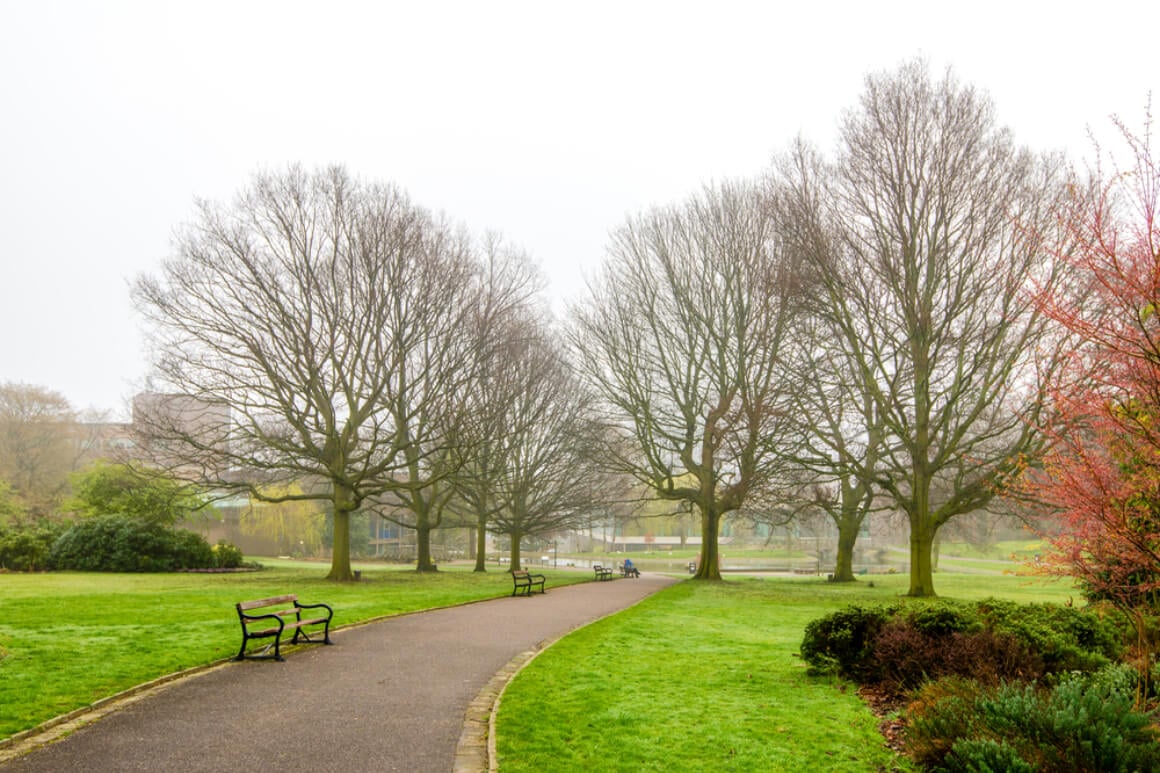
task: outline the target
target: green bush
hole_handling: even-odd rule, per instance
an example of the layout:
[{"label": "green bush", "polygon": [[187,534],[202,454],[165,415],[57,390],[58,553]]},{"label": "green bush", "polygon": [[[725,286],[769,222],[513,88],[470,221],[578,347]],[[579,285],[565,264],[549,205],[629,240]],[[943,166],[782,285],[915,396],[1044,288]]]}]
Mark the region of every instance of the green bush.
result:
[{"label": "green bush", "polygon": [[833,672],[862,683],[879,683],[903,693],[927,680],[957,674],[994,684],[1001,680],[1035,681],[1048,674],[1095,670],[1117,659],[1122,651],[1121,633],[1113,622],[1089,610],[1043,604],[1022,605],[989,599],[974,605],[946,602],[924,605],[900,605],[876,608],[850,607],[811,622],[806,628],[800,653],[815,673]]},{"label": "green bush", "polygon": [[948,773],[961,771],[963,773],[1039,773],[1039,769],[1019,756],[1018,751],[1005,743],[987,739],[965,739],[958,741],[940,769]]},{"label": "green bush", "polygon": [[195,533],[124,515],[103,515],[84,519],[75,524],[55,541],[50,552],[50,562],[53,568],[84,571],[139,572],[171,571],[178,569],[211,568],[215,565],[214,552],[204,539]]},{"label": "green bush", "polygon": [[1122,675],[1066,676],[1055,689],[1045,690],[1028,685],[1005,684],[993,689],[976,683],[973,698],[968,683],[959,680],[944,688],[935,684],[920,691],[916,700],[908,709],[907,750],[924,768],[943,771],[1036,770],[1083,773],[1094,771],[1160,771],[1160,747],[1150,715],[1133,710],[1132,694]]},{"label": "green bush", "polygon": [[912,628],[920,633],[932,636],[945,636],[956,633],[964,633],[981,630],[982,626],[979,621],[975,609],[964,604],[945,601],[940,601],[933,604],[918,606],[906,610],[904,616],[906,623]]},{"label": "green bush", "polygon": [[244,556],[241,550],[231,543],[223,539],[213,546],[214,564],[217,568],[238,568],[242,566],[244,561]]},{"label": "green bush", "polygon": [[0,527],[0,569],[26,572],[41,571],[48,568],[51,546],[64,530],[64,526],[46,523],[33,526]]},{"label": "green bush", "polygon": [[811,673],[837,673],[848,678],[859,680],[866,676],[874,650],[874,641],[882,628],[891,618],[896,609],[887,607],[871,608],[852,606],[810,622],[806,627],[800,650],[801,657],[809,664]]},{"label": "green bush", "polygon": [[1047,604],[1020,605],[1013,602],[988,599],[978,604],[979,617],[988,628],[1015,636],[1043,659],[1045,670],[1049,673],[1073,671],[1094,671],[1118,659],[1123,651],[1122,634],[1113,621],[1087,609]]}]

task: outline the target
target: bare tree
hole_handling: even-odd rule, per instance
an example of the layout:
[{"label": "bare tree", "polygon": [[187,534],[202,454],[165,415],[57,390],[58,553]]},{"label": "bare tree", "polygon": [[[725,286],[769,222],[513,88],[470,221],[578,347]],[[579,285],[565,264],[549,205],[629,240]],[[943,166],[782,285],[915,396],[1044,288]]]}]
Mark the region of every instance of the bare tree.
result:
[{"label": "bare tree", "polygon": [[[832,578],[836,582],[851,582],[855,580],[853,562],[858,536],[875,505],[874,482],[878,476],[885,440],[884,423],[870,394],[849,377],[848,355],[841,332],[827,315],[823,307],[798,316],[792,342],[798,353],[789,359],[798,371],[794,382],[800,386],[793,394],[790,415],[797,428],[796,435],[800,442],[788,451],[799,482],[797,498],[809,506],[808,511],[822,511],[833,523],[837,531],[837,547]],[[783,223],[801,222],[798,212],[781,210],[780,219]],[[824,293],[806,302],[805,310],[824,297]],[[791,196],[778,197],[783,205]]]},{"label": "bare tree", "polygon": [[0,480],[9,484],[23,511],[30,517],[38,519],[52,515],[68,488],[68,475],[75,469],[83,436],[74,410],[63,395],[43,387],[9,382],[0,385]]},{"label": "bare tree", "polygon": [[[462,526],[454,500],[464,475],[486,475],[493,441],[517,430],[512,423],[522,421],[506,408],[523,383],[502,384],[501,372],[518,367],[520,339],[517,320],[528,313],[532,299],[542,284],[526,255],[505,245],[496,235],[489,235],[484,242],[484,259],[475,282],[458,298],[441,298],[442,310],[438,305],[425,315],[427,319],[442,319],[446,324],[424,330],[424,341],[408,371],[409,384],[395,389],[389,407],[396,425],[404,429],[409,440],[405,448],[408,485],[397,487],[377,498],[375,510],[382,518],[416,531],[419,572],[435,570],[430,551],[431,531],[445,525]],[[443,290],[439,276],[432,276],[431,289]],[[478,518],[487,511],[485,502],[474,513]],[[438,411],[424,411],[423,405],[439,405]]]},{"label": "bare tree", "polygon": [[910,596],[933,596],[932,545],[938,529],[954,516],[986,506],[1001,485],[1042,443],[1036,428],[1042,374],[1053,367],[1053,352],[1038,347],[1045,340],[1044,321],[1028,301],[1029,282],[1050,278],[1042,240],[1063,187],[1059,183],[1058,164],[1015,147],[1008,131],[996,127],[991,101],[949,74],[933,82],[923,62],[912,62],[893,73],[868,76],[860,107],[844,116],[838,159],[829,165],[800,145],[780,169],[779,184],[799,220],[788,230],[794,251],[815,271],[821,288],[816,311],[827,319],[840,369],[850,393],[867,401],[864,411],[885,434],[875,466],[851,465],[863,485],[876,485],[908,518],[910,529]]},{"label": "bare tree", "polygon": [[511,568],[521,567],[521,539],[579,526],[601,498],[600,476],[586,438],[591,436],[591,402],[544,322],[515,340],[509,365],[515,380],[505,400],[504,430],[488,446],[496,485],[493,491],[495,506],[489,517],[489,529],[511,538]]},{"label": "bare tree", "polygon": [[696,578],[719,579],[718,533],[722,516],[741,507],[749,496],[775,482],[786,398],[782,357],[798,280],[778,244],[771,212],[759,189],[747,183],[731,183],[708,188],[683,204],[632,218],[615,233],[600,280],[591,287],[591,298],[576,310],[572,338],[584,376],[603,399],[603,419],[611,435],[630,439],[631,443],[608,442],[603,455],[611,467],[648,486],[659,498],[695,505],[701,517],[702,552]]},{"label": "bare tree", "polygon": [[449,505],[475,530],[475,572],[486,572],[486,537],[493,518],[505,505],[502,489],[510,460],[505,456],[513,447],[509,438],[527,433],[536,418],[516,412],[513,398],[531,389],[540,389],[546,375],[540,348],[532,342],[542,336],[539,321],[524,315],[505,315],[504,319],[490,319],[486,323],[495,332],[491,358],[483,365],[479,382],[465,402],[462,426],[462,463],[453,479],[455,497]]},{"label": "bare tree", "polygon": [[403,492],[421,513],[420,492],[431,483],[430,473],[454,439],[444,432],[474,363],[461,321],[479,288],[480,266],[466,235],[420,208],[393,186],[359,182],[338,167],[311,174],[293,167],[281,174],[262,174],[228,207],[201,201],[197,219],[178,233],[176,256],[165,262],[160,277],[142,277],[134,284],[134,300],[151,325],[155,372],[164,391],[181,397],[155,400],[134,415],[159,459],[219,491],[244,490],[257,501],[325,500],[333,511],[334,539],[330,579],[350,580],[350,517],[365,504],[392,492]]}]

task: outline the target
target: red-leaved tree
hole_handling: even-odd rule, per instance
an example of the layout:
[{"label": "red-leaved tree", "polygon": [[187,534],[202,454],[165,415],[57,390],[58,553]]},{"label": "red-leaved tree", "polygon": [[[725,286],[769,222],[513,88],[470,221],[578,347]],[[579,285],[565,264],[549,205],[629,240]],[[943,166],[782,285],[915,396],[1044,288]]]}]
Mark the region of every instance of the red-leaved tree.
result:
[{"label": "red-leaved tree", "polygon": [[1052,384],[1054,423],[1050,430],[1053,444],[1042,469],[1028,475],[1029,491],[1059,517],[1047,561],[1048,569],[1077,577],[1090,598],[1107,600],[1126,613],[1136,625],[1142,674],[1147,674],[1154,647],[1148,637],[1148,620],[1160,599],[1160,233],[1156,219],[1160,177],[1151,150],[1151,117],[1142,136],[1115,122],[1127,148],[1128,166],[1098,164],[1089,187],[1076,190],[1072,208],[1064,214],[1066,242],[1058,254],[1069,270],[1069,279],[1039,297],[1043,310],[1060,325],[1059,334],[1074,337],[1071,359]]}]

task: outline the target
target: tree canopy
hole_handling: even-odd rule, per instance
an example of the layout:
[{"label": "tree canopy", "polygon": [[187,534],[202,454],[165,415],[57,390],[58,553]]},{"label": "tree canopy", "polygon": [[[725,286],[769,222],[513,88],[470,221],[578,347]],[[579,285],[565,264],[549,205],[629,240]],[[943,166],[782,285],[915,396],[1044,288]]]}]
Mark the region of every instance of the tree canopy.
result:
[{"label": "tree canopy", "polygon": [[133,285],[134,299],[150,325],[155,384],[160,394],[136,407],[134,420],[144,431],[153,460],[217,490],[243,490],[258,501],[325,500],[334,517],[333,579],[350,580],[350,514],[391,492],[416,501],[455,439],[448,429],[475,374],[481,349],[472,338],[472,319],[487,277],[477,244],[459,227],[420,208],[395,186],[356,180],[339,167],[311,172],[293,166],[280,173],[262,173],[228,205],[200,201],[196,219],[178,232],[176,254],[164,263],[160,276],[143,276]]},{"label": "tree canopy", "polygon": [[835,462],[877,490],[909,518],[911,595],[933,595],[932,544],[939,528],[954,516],[986,506],[1003,482],[1020,471],[1020,460],[1041,448],[1038,413],[1045,376],[1056,366],[1045,319],[1030,299],[1031,281],[1051,276],[1052,259],[1044,244],[1065,189],[1058,159],[1037,157],[1013,143],[1010,132],[996,124],[990,99],[951,76],[931,79],[923,62],[911,62],[895,72],[869,75],[859,106],[844,116],[836,158],[829,163],[802,142],[783,160],[776,174],[792,250],[809,266],[820,287],[811,311],[824,321],[832,337],[826,347],[856,398],[869,401],[861,411],[867,440],[882,432],[873,468],[835,456]]},{"label": "tree canopy", "polygon": [[610,468],[641,483],[662,499],[691,503],[701,515],[702,554],[697,578],[719,579],[718,537],[721,517],[767,489],[776,476],[788,386],[781,363],[799,279],[780,247],[774,220],[759,187],[751,183],[728,183],[710,187],[681,204],[635,216],[614,233],[601,278],[591,287],[591,296],[575,308],[572,341],[585,380],[599,396],[604,460]]}]

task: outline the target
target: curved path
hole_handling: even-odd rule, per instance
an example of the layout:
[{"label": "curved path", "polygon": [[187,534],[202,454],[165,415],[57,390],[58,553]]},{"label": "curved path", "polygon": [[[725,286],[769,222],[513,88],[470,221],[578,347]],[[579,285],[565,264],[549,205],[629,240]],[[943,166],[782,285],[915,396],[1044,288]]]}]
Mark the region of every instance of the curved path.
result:
[{"label": "curved path", "polygon": [[[498,682],[531,653],[576,628],[631,605],[677,580],[647,573],[638,580],[621,579],[555,588],[529,598],[505,598],[397,617],[331,632],[335,646],[306,646],[289,654],[285,662],[257,661],[231,662],[125,701],[99,720],[85,723],[67,737],[12,758],[12,750],[0,750],[0,769],[15,771],[208,771],[285,768],[318,770],[451,771],[486,770],[487,758],[479,744]],[[34,737],[22,746],[37,745]]]}]

